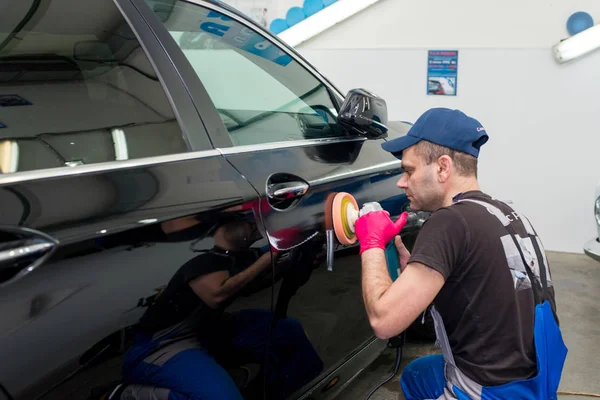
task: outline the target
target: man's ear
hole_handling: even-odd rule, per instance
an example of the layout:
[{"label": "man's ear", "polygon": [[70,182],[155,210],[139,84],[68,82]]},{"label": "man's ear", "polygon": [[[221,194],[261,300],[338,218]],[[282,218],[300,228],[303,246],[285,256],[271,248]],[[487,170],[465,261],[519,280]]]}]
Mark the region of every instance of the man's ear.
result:
[{"label": "man's ear", "polygon": [[449,155],[444,155],[439,157],[437,161],[436,171],[438,178],[439,182],[445,182],[449,178],[451,171],[453,167],[453,162]]}]

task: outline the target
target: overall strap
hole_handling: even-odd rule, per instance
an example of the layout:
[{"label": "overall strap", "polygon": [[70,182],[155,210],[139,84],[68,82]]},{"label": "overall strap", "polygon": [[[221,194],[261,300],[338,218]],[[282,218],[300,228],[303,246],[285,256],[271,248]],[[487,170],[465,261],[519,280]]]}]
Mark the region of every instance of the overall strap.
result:
[{"label": "overall strap", "polygon": [[542,285],[543,289],[544,301],[549,299],[548,289],[548,285],[546,271],[546,267],[543,255],[538,243],[538,239],[537,236],[532,238],[533,245],[536,253],[536,255],[539,261],[540,273],[540,278]]},{"label": "overall strap", "polygon": [[538,281],[526,260],[522,249],[517,239],[518,235],[511,225],[510,221],[500,209],[495,205],[487,201],[470,199],[460,199],[454,203],[467,202],[477,204],[485,208],[500,221],[511,237],[518,251],[531,283],[535,305],[541,304],[549,298],[546,271],[546,267],[543,255],[538,243],[537,236],[528,232],[528,236],[530,239],[534,248],[538,262],[540,273],[540,279],[543,290],[543,297],[540,302],[538,294],[533,286],[534,282]]},{"label": "overall strap", "polygon": [[521,246],[519,245],[516,237],[517,235],[512,226],[508,225],[507,224],[506,229],[509,233],[514,243],[518,250],[532,285],[532,287],[535,304],[541,304],[549,298],[545,266],[542,255],[535,236],[531,235],[528,235],[531,240],[537,256],[540,273],[540,279],[543,289],[543,298],[540,300],[536,291],[533,287],[533,283],[537,281],[535,275],[528,264],[524,256]]}]

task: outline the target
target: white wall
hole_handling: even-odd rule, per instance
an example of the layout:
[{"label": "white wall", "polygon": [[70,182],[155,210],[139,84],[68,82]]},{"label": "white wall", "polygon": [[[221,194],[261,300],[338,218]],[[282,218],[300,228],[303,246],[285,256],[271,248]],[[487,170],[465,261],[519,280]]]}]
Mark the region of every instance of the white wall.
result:
[{"label": "white wall", "polygon": [[267,8],[266,19],[267,27],[273,19],[280,18],[285,19],[288,10],[293,7],[303,7],[303,0],[224,0],[225,3],[228,4],[249,16],[256,19],[258,23],[261,22],[256,16],[257,8]]},{"label": "white wall", "polygon": [[[541,236],[547,249],[581,253],[584,242],[596,235],[593,213],[594,189],[600,178],[598,164],[600,149],[599,117],[600,113],[600,51],[568,65],[556,65],[550,53],[550,46],[567,35],[565,25],[567,19],[573,12],[584,10],[600,21],[600,1],[572,0],[559,3],[539,0],[526,2],[513,0],[497,3],[469,0],[414,2],[395,0],[383,0],[370,8],[301,45],[298,49],[343,91],[356,87],[366,87],[387,99],[390,120],[415,120],[426,109],[436,106],[458,108],[480,120],[490,134],[490,141],[483,147],[480,159],[480,179],[483,189],[498,198],[513,201],[515,208],[529,216]],[[427,49],[459,49],[458,97],[426,96]]]},{"label": "white wall", "polygon": [[[568,35],[565,27],[568,16],[577,11],[586,11],[598,22],[600,18],[600,2],[595,0],[507,0],[500,2],[473,0],[435,0],[421,1],[399,0],[381,0],[359,14],[334,27],[303,46],[303,48],[322,49],[355,48],[416,48],[432,46],[471,47],[480,48],[501,47],[532,48],[547,47]],[[357,30],[358,23],[361,29]]]}]

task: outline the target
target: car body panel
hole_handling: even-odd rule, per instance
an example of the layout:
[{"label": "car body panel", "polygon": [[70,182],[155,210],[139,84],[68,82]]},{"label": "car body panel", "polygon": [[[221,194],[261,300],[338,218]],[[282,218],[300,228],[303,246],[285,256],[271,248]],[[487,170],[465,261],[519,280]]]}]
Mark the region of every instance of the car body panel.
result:
[{"label": "car body panel", "polygon": [[[221,214],[238,205],[254,201],[256,193],[216,150],[208,150],[210,142],[180,79],[156,40],[135,10],[130,6],[129,23],[138,28],[137,37],[145,36],[144,46],[153,56],[154,70],[161,80],[148,78],[148,69],[141,71],[144,62],[114,68],[120,82],[127,82],[137,93],[103,82],[112,71],[103,71],[86,86],[47,67],[46,76],[53,79],[44,86],[22,74],[18,83],[2,84],[32,101],[30,107],[8,109],[7,129],[2,132],[3,138],[36,137],[54,146],[63,161],[81,155],[100,154],[102,147],[87,153],[85,144],[94,127],[121,126],[132,158],[123,161],[102,159],[83,160],[85,165],[47,169],[56,165],[33,159],[27,163],[33,170],[0,175],[0,226],[5,227],[25,227],[48,234],[59,243],[53,255],[41,266],[16,281],[10,281],[0,291],[0,355],[4,361],[0,367],[0,381],[14,399],[88,399],[90,391],[120,377],[122,359],[131,328],[145,311],[147,299],[159,293],[177,269],[200,250],[212,247],[210,238],[195,242],[212,227]],[[103,7],[86,10],[97,15],[97,25],[90,23],[90,28],[126,34],[126,26],[115,27],[119,13],[115,5],[105,2]],[[65,6],[55,0],[39,20],[38,33],[48,29],[48,19],[57,18],[56,9]],[[266,290],[241,302],[270,308],[271,289],[267,286]],[[163,148],[179,135],[181,147],[169,149],[175,154],[166,155]],[[166,120],[180,131],[154,124],[166,113],[172,113]],[[66,139],[62,131],[80,131],[79,136],[67,136],[66,148],[54,138]],[[34,118],[30,124],[21,126],[15,123],[18,118]],[[47,87],[62,88],[60,96],[51,96]],[[88,28],[76,25],[63,26],[76,32]],[[167,143],[154,140],[166,131]],[[18,66],[25,72],[34,65],[22,63]],[[196,139],[188,140],[182,135],[193,131]],[[110,12],[110,19],[101,20],[101,12]],[[131,132],[129,123],[152,122],[148,125],[138,123]],[[67,107],[79,118],[68,118]],[[188,152],[190,144],[203,151]],[[17,166],[21,167],[27,153],[23,153]],[[7,239],[7,230],[0,228],[3,240]],[[134,43],[137,38],[130,33],[127,40]],[[151,158],[137,150],[150,150]],[[247,211],[248,219],[255,219],[251,211]],[[161,94],[163,84],[170,88]]]},{"label": "car body panel", "polygon": [[586,254],[597,261],[600,261],[600,243],[598,238],[595,238],[590,240],[585,244],[584,249],[585,254]]},{"label": "car body panel", "polygon": [[[19,185],[3,186],[1,192],[4,211],[3,225],[12,222],[10,216],[21,216],[27,203],[29,216],[23,225],[45,232],[61,242],[55,256],[42,267],[2,290],[3,322],[1,356],[14,362],[2,364],[2,382],[16,398],[30,398],[35,391],[20,395],[29,382],[42,381],[50,373],[65,367],[61,375],[71,373],[81,366],[80,357],[102,340],[135,324],[144,308],[137,306],[139,300],[155,294],[156,290],[164,286],[175,271],[195,254],[190,248],[190,240],[169,242],[157,230],[157,226],[170,223],[176,215],[197,220],[214,218],[214,214],[251,199],[254,192],[225,161],[219,154],[207,158],[112,173],[72,177],[51,181],[32,181]],[[217,182],[206,181],[211,175],[220,177]],[[60,225],[52,219],[61,214]],[[195,171],[206,171],[202,176],[189,172]],[[18,202],[14,197],[14,193],[21,194]],[[135,193],[127,188],[132,186],[136,188]],[[50,383],[56,379],[50,374]]]},{"label": "car body panel", "polygon": [[[252,223],[261,235],[251,247],[257,252],[282,251],[282,264],[272,265],[224,310],[229,314],[258,309],[297,320],[323,363],[318,372],[301,379],[302,385],[290,398],[331,398],[386,346],[374,337],[363,307],[360,286],[361,264],[356,246],[336,246],[332,272],[324,265],[326,199],[334,192],[349,192],[361,203],[378,200],[393,217],[405,210],[406,197],[395,185],[402,171],[400,162],[380,147],[385,138],[372,140],[338,129],[335,119],[343,95],[295,51],[232,9],[213,2],[193,1],[197,5],[209,8],[266,37],[320,84],[306,95],[305,102],[328,100],[327,107],[306,111],[297,122],[301,133],[310,133],[282,141],[265,139],[265,143],[244,143],[224,121],[223,108],[216,105],[179,43],[182,38],[171,35],[155,12],[143,0],[102,0],[67,8],[68,0],[22,3],[22,10],[32,7],[35,17],[29,22],[39,34],[59,30],[71,40],[55,51],[67,54],[50,60],[42,57],[11,61],[11,72],[0,87],[26,99],[27,104],[10,108],[5,128],[0,129],[0,151],[11,156],[0,162],[0,244],[14,242],[11,230],[27,228],[56,242],[45,263],[15,279],[0,274],[0,358],[11,361],[0,366],[0,383],[14,399],[96,399],[120,381],[123,361],[132,343],[135,325],[175,276],[181,265],[214,247],[212,235],[220,221],[234,217]],[[296,179],[308,188],[291,202],[273,201],[269,194],[269,183],[294,183]],[[266,113],[250,120],[259,131],[279,135],[272,127],[291,116]],[[323,118],[336,134],[320,137],[314,117]],[[45,41],[29,42],[20,50],[43,54]],[[400,123],[388,138],[404,134],[408,125]],[[240,124],[236,133],[242,138],[252,124]],[[103,59],[102,47],[119,50]],[[269,345],[271,339],[266,329],[260,339]],[[281,272],[292,261],[301,267]],[[261,393],[252,392],[247,398],[263,398]]]},{"label": "car body panel", "polygon": [[[184,58],[178,54],[172,59],[187,84],[213,142],[232,166],[253,185],[260,197],[260,204],[255,205],[255,213],[260,213],[271,245],[279,250],[305,249],[310,242],[316,242],[315,248],[323,247],[325,240],[325,208],[327,197],[335,192],[347,192],[354,196],[359,204],[371,201],[381,201],[392,210],[393,201],[385,202],[387,198],[399,200],[395,182],[401,172],[399,160],[381,149],[382,140],[368,140],[353,133],[325,138],[317,136],[311,140],[311,131],[300,125],[300,130],[288,115],[269,112],[261,97],[260,85],[268,90],[272,100],[293,96],[293,92],[308,93],[301,98],[306,105],[320,104],[333,115],[337,112],[333,98],[326,105],[328,95],[335,97],[330,87],[315,79],[317,86],[299,79],[305,72],[301,64],[287,61],[282,68],[295,68],[296,81],[286,80],[286,73],[270,59],[266,61],[250,56],[240,56],[231,50],[225,36],[229,30],[250,29],[244,20],[204,2],[195,2],[199,7],[179,8],[178,3],[165,14],[157,14],[158,2],[154,2],[154,16],[142,11],[150,25],[173,53],[184,52]],[[275,307],[287,311],[286,315],[300,322],[325,365],[317,381],[336,369],[345,356],[364,347],[364,343],[374,337],[362,306],[360,283],[360,258],[355,250],[335,253],[333,271],[318,269],[290,273],[276,288],[277,300]],[[277,202],[269,197],[269,186],[275,183],[304,183],[307,188],[305,193],[292,201]],[[277,84],[262,74],[266,71],[272,72],[291,92],[271,90]],[[253,98],[266,110],[254,112],[251,118],[243,118],[241,110],[253,109]],[[273,139],[262,136],[259,143],[246,142],[244,136],[271,132]],[[242,96],[234,101],[222,96],[233,93],[241,85],[248,85]],[[218,26],[220,31],[212,36],[201,33],[202,25]],[[235,63],[245,63],[249,60],[260,67],[240,67]],[[257,34],[246,31],[241,37],[252,39]],[[277,130],[289,130],[288,139]],[[221,73],[232,79],[219,79]],[[271,38],[271,46],[276,46],[276,40]],[[206,107],[208,101],[215,106]],[[373,190],[372,185],[376,185],[378,192]],[[339,336],[334,341],[330,335]],[[315,71],[308,72],[317,77]],[[171,39],[178,45],[172,46]]]},{"label": "car body panel", "polygon": [[596,224],[597,232],[596,238],[591,239],[585,243],[583,248],[586,255],[600,262],[600,240],[599,242],[600,234],[600,206],[599,208],[600,200],[600,184],[598,184],[595,189],[594,206],[594,220]]}]

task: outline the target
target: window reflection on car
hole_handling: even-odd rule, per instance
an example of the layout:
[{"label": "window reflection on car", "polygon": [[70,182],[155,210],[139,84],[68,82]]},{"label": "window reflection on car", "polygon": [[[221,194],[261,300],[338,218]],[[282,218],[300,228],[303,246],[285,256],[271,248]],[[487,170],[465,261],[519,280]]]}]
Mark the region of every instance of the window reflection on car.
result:
[{"label": "window reflection on car", "polygon": [[[228,131],[234,145],[240,145],[343,136],[345,135],[337,123],[337,111],[329,90],[301,65],[263,36],[221,13],[183,2],[174,2],[168,14],[161,14],[163,22],[188,59],[209,95]],[[164,9],[166,3],[159,1],[147,1],[151,7]]]},{"label": "window reflection on car", "polygon": [[24,29],[19,34],[21,39],[2,49],[0,60],[4,72],[1,84],[2,122],[5,127],[0,130],[0,173],[4,174],[41,169],[81,165],[187,152],[187,145],[158,79],[137,39],[126,24],[115,25],[111,31],[100,30],[91,23],[86,39],[82,40],[83,35],[58,35],[47,32],[35,32]]}]

